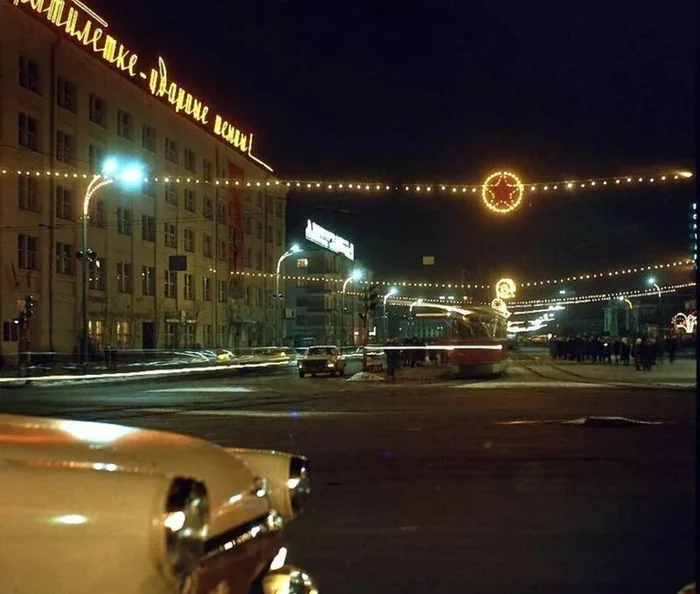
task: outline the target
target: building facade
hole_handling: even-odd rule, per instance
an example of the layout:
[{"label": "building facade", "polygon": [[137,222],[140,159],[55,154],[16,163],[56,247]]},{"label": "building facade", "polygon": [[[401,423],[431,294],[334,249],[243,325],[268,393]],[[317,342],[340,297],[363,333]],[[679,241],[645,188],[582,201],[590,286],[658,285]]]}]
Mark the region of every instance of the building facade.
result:
[{"label": "building facade", "polygon": [[[275,184],[269,168],[251,154],[252,135],[247,137],[168,79],[163,61],[148,74],[139,71],[130,53],[113,38],[96,35],[98,15],[80,12],[79,4],[0,0],[0,303],[3,356],[10,357],[26,344],[34,351],[70,352],[76,350],[81,326],[82,263],[77,256],[81,243],[83,197],[93,174],[99,173],[108,154],[143,164],[147,181],[129,192],[114,184],[100,189],[90,201],[88,247],[94,254],[89,266],[88,318],[91,342],[98,350],[109,345],[119,349],[258,346],[274,343],[273,282],[269,276],[285,247],[286,188]],[[34,314],[26,331],[14,323],[28,294],[35,300]],[[186,269],[174,270],[172,256],[186,256]],[[150,89],[135,82],[150,78]]]},{"label": "building facade", "polygon": [[325,250],[312,248],[296,254],[291,258],[287,270],[287,276],[297,277],[286,281],[287,285],[285,303],[284,337],[287,344],[300,347],[316,344],[331,344],[346,346],[359,343],[358,292],[362,290],[362,285],[355,286],[352,282],[348,284],[344,296],[342,290],[343,281],[350,276],[355,263],[342,255]]}]

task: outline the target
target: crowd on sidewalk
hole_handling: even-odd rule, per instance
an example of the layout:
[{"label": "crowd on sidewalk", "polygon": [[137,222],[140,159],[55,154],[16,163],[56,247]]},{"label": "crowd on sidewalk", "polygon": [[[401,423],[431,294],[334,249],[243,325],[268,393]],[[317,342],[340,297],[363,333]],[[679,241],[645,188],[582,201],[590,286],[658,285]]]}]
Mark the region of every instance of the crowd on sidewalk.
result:
[{"label": "crowd on sidewalk", "polygon": [[626,337],[615,337],[595,335],[577,335],[575,336],[556,336],[551,339],[549,345],[551,357],[556,360],[568,360],[580,362],[600,363],[629,365],[631,360],[638,370],[651,371],[654,365],[662,363],[666,354],[672,364],[679,348],[679,340],[675,338],[659,339],[647,336],[634,338]]}]

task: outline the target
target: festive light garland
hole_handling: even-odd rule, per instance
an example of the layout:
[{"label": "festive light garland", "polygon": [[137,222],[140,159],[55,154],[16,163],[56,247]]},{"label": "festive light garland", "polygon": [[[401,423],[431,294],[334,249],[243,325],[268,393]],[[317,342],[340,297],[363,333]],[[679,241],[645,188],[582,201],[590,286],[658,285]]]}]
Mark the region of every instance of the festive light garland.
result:
[{"label": "festive light garland", "polygon": [[[616,277],[637,274],[652,271],[658,271],[692,265],[692,260],[686,259],[658,264],[651,264],[615,270],[603,271],[595,273],[549,279],[516,284],[519,288],[561,284],[565,282],[609,279]],[[489,290],[493,286],[486,284],[445,283],[369,280],[356,280],[355,285],[375,285],[387,287],[397,287],[451,289],[478,289]],[[290,281],[322,282],[342,284],[344,279],[332,277],[297,275],[281,275],[281,280]],[[276,275],[272,273],[240,271],[232,271],[232,275],[251,277],[275,279]]]},{"label": "festive light garland", "polygon": [[[567,298],[560,298],[529,300],[509,303],[509,308],[518,310],[527,307],[561,306],[604,301],[617,300],[638,297],[657,296],[659,291],[655,288],[650,289],[605,293],[600,293]],[[408,306],[416,302],[418,298],[405,296],[389,298],[386,303],[399,306]],[[691,282],[682,284],[670,285],[660,287],[662,294],[674,293],[678,290],[697,286],[695,282]],[[511,311],[512,316],[526,315],[535,311]],[[444,304],[431,299],[422,299],[421,304]],[[488,305],[485,301],[479,305]]]},{"label": "festive light garland", "polygon": [[[606,188],[632,185],[641,183],[662,184],[690,179],[694,174],[689,171],[671,171],[650,175],[630,175],[557,181],[548,181],[529,183],[523,183],[515,175],[508,172],[498,172],[488,177],[484,183],[476,184],[464,184],[446,183],[424,184],[413,182],[402,184],[389,184],[385,182],[353,181],[291,180],[268,178],[246,180],[229,178],[206,180],[190,174],[181,175],[163,174],[143,177],[143,182],[198,184],[219,187],[259,188],[280,186],[304,191],[329,190],[351,190],[355,192],[394,192],[399,191],[422,194],[432,194],[436,193],[451,194],[481,193],[480,197],[496,212],[509,212],[519,204],[525,191],[532,193],[538,192],[551,193],[558,191],[570,191],[579,189]],[[485,195],[494,175],[511,176],[519,183],[518,199],[514,199],[509,205],[494,206],[493,200]],[[90,179],[96,174],[87,172],[18,169],[14,167],[0,167],[0,174],[5,176],[13,175],[84,180]]]}]

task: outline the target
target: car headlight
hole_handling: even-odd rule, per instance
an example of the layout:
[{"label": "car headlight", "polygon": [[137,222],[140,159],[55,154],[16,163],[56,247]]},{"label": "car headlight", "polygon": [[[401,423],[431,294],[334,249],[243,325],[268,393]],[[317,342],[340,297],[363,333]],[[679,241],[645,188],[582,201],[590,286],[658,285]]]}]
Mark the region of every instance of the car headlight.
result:
[{"label": "car headlight", "polygon": [[289,490],[292,510],[295,515],[301,512],[307,499],[310,494],[311,490],[310,482],[308,474],[308,461],[305,457],[299,456],[292,456],[289,465],[289,477],[287,481],[287,487]]},{"label": "car headlight", "polygon": [[178,478],[173,481],[168,494],[165,513],[162,522],[165,534],[165,547],[167,563],[172,574],[180,581],[195,570],[199,566],[204,550],[204,545],[208,531],[210,516],[209,500],[205,484],[191,479]]},{"label": "car headlight", "polygon": [[335,366],[335,363],[331,362],[328,362],[327,365],[327,367],[332,368]]}]

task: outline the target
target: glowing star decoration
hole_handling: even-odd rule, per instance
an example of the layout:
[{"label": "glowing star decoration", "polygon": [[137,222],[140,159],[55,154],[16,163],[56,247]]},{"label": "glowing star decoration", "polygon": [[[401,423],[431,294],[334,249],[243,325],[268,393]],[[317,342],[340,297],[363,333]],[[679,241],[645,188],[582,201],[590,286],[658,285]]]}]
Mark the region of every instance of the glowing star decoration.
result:
[{"label": "glowing star decoration", "polygon": [[672,325],[678,330],[682,329],[686,334],[692,334],[696,331],[697,325],[697,321],[696,314],[694,313],[687,314],[680,312],[673,317],[672,321]]},{"label": "glowing star decoration", "polygon": [[501,214],[505,214],[514,210],[521,204],[524,194],[524,187],[520,180],[515,174],[504,171],[500,171],[492,174],[487,177],[482,186],[482,198],[486,207],[493,211]]}]

